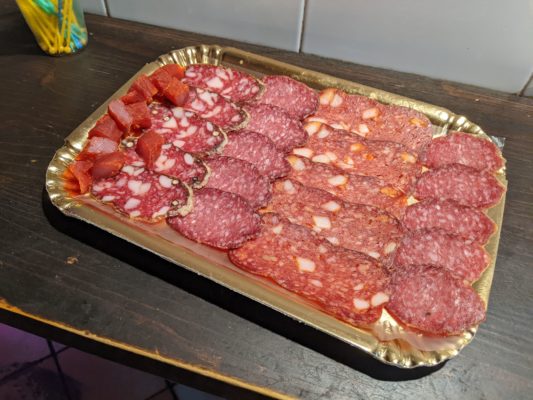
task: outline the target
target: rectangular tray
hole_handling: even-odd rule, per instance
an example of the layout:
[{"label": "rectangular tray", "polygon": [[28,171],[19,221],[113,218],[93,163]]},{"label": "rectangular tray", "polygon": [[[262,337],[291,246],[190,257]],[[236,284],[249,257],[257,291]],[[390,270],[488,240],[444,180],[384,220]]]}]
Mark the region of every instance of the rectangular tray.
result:
[{"label": "rectangular tray", "polygon": [[[385,310],[382,317],[376,324],[373,332],[348,325],[316,309],[304,299],[281,288],[268,280],[248,273],[237,268],[229,262],[226,253],[185,239],[163,223],[153,225],[131,220],[117,213],[111,208],[91,198],[87,195],[72,197],[63,189],[63,172],[86,144],[88,132],[98,119],[106,113],[108,102],[125,94],[133,81],[139,74],[149,74],[162,65],[176,63],[185,66],[196,63],[220,64],[245,71],[259,77],[266,74],[277,74],[288,75],[318,90],[328,87],[336,87],[350,93],[363,95],[384,103],[408,107],[424,113],[436,127],[436,133],[442,133],[450,129],[486,136],[481,128],[464,117],[443,108],[274,60],[234,48],[211,45],[201,45],[173,51],[146,65],[93,113],[65,139],[65,144],[55,154],[47,170],[46,187],[52,203],[66,215],[85,221],[158,255],[169,261],[193,271],[241,294],[365,351],[382,362],[402,368],[411,368],[421,366],[433,366],[454,356],[474,338],[477,326],[460,335],[447,338],[433,338],[405,331]],[[494,271],[505,201],[505,195],[498,205],[488,210],[488,215],[497,223],[498,229],[485,247],[491,257],[491,264],[473,286],[487,305]],[[496,174],[501,183],[507,187],[504,168]]]}]

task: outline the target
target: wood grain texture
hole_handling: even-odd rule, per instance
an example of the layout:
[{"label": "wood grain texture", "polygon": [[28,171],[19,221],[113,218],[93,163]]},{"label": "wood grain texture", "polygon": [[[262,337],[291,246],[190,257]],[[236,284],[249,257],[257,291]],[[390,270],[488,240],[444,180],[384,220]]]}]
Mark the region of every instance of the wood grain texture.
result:
[{"label": "wood grain texture", "polygon": [[[533,162],[533,100],[457,84],[210,37],[89,15],[86,22],[91,33],[89,47],[74,57],[50,58],[40,52],[22,18],[12,7],[2,6],[0,18],[0,71],[3,89],[0,94],[0,298],[25,312],[199,368],[291,396],[308,399],[405,399],[414,398],[471,399],[528,398],[533,390],[533,337],[530,332],[533,315]],[[49,160],[68,134],[145,63],[172,49],[203,43],[229,45],[452,109],[482,126],[488,134],[507,137],[504,152],[508,162],[509,191],[488,316],[471,345],[439,369],[408,374],[380,367],[359,353],[214,284],[86,224],[62,216],[51,205],[43,192],[45,172]],[[233,398],[253,398],[257,396],[148,358],[39,323],[4,310],[0,319],[121,361]],[[77,257],[77,263],[67,264],[68,257]]]}]

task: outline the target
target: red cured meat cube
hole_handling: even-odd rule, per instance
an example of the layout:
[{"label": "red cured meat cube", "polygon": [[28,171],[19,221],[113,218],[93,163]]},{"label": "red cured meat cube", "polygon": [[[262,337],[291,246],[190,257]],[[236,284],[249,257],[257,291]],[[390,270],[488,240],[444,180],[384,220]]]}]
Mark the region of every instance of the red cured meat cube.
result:
[{"label": "red cured meat cube", "polygon": [[108,110],[109,114],[115,121],[120,129],[124,132],[128,132],[133,122],[133,118],[130,114],[125,104],[120,100],[114,100],[109,103]]},{"label": "red cured meat cube", "polygon": [[141,101],[133,104],[127,105],[127,109],[132,117],[132,126],[140,128],[151,128],[151,119],[150,112],[145,102]]},{"label": "red cured meat cube", "polygon": [[171,76],[178,79],[182,79],[185,75],[185,70],[183,67],[176,64],[168,64],[164,66],[163,65],[160,69],[158,69],[166,72]]},{"label": "red cured meat cube", "polygon": [[161,153],[161,149],[164,143],[164,138],[160,135],[153,131],[149,131],[145,133],[138,139],[136,147],[136,151],[143,159],[149,168],[153,168],[154,163],[158,158]]},{"label": "red cured meat cube", "polygon": [[93,179],[97,180],[97,179],[113,177],[119,173],[125,162],[125,154],[119,151],[118,151],[101,156],[96,159],[92,168],[91,174]]},{"label": "red cured meat cube", "polygon": [[102,137],[110,139],[114,141],[119,142],[122,136],[122,132],[117,125],[113,119],[108,115],[104,115],[89,132],[89,138],[96,137]]},{"label": "red cured meat cube", "polygon": [[174,104],[177,106],[181,106],[184,105],[187,99],[189,91],[189,87],[185,84],[175,78],[172,78],[169,84],[163,91],[163,95]]},{"label": "red cured meat cube", "polygon": [[91,176],[89,172],[93,164],[91,161],[85,160],[79,160],[69,165],[68,170],[73,174],[79,185],[79,189],[81,194],[86,193],[88,190],[92,182]]},{"label": "red cured meat cube", "polygon": [[173,77],[166,71],[165,70],[160,68],[150,75],[150,78],[149,78],[151,82],[159,91],[160,92],[166,88],[170,83]]},{"label": "red cured meat cube", "polygon": [[132,84],[131,88],[139,92],[143,96],[144,100],[148,102],[152,101],[153,96],[157,94],[157,89],[154,85],[146,75],[140,75]]},{"label": "red cured meat cube", "polygon": [[102,137],[93,137],[86,146],[84,150],[80,153],[79,158],[84,159],[88,158],[92,159],[100,155],[107,154],[111,153],[116,151],[118,147],[118,143],[110,139]]},{"label": "red cured meat cube", "polygon": [[136,103],[141,101],[145,101],[145,99],[143,95],[136,90],[130,90],[127,94],[121,97],[122,102],[127,105],[129,104]]}]

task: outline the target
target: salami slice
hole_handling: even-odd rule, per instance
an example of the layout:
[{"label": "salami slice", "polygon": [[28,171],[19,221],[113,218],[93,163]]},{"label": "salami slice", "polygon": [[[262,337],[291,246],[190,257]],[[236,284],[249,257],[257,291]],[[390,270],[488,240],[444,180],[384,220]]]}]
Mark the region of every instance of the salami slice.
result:
[{"label": "salami slice", "polygon": [[412,231],[427,229],[438,229],[457,236],[468,242],[476,242],[484,245],[495,231],[496,227],[495,223],[485,214],[480,210],[470,207],[460,205],[453,201],[425,200],[412,205],[407,208],[402,222],[405,228]]},{"label": "salami slice", "polygon": [[282,108],[295,118],[300,120],[309,115],[315,112],[318,106],[318,96],[314,91],[306,85],[287,76],[271,75],[263,78],[263,82],[265,86],[265,92],[256,100],[260,103],[274,105]]},{"label": "salami slice", "polygon": [[246,130],[254,131],[263,134],[273,141],[276,146],[283,152],[289,152],[295,147],[304,144],[307,139],[307,134],[299,120],[292,117],[284,110],[279,107],[267,104],[258,104],[244,107],[245,111],[249,113],[250,119],[246,126]]},{"label": "salami slice", "polygon": [[195,191],[192,211],[184,217],[180,216],[167,218],[168,225],[189,239],[218,248],[224,249],[235,248],[258,234],[260,227],[260,220],[246,200],[238,195],[212,188],[203,188]]},{"label": "salami slice", "polygon": [[348,203],[329,193],[319,189],[307,187],[295,181],[288,179],[275,182],[273,186],[273,197],[267,209],[288,218],[292,223],[304,226],[314,231],[333,244],[364,253],[375,259],[379,260],[383,265],[389,265],[394,251],[399,244],[403,233],[399,221],[391,215],[380,209],[372,206]]},{"label": "salami slice", "polygon": [[255,209],[262,207],[268,202],[271,196],[271,191],[269,179],[265,176],[261,175],[259,172],[252,164],[242,160],[223,156],[214,156],[206,161],[211,171],[211,174],[205,187],[213,188],[237,194],[247,200],[252,208]]},{"label": "salami slice", "polygon": [[457,277],[462,279],[466,282],[471,283],[477,280],[481,274],[489,265],[490,259],[487,253],[479,244],[473,243],[467,243],[456,236],[448,234],[438,230],[427,231],[427,230],[408,232],[404,237],[396,253],[394,263],[394,268],[398,269],[409,265],[431,265],[444,268]]},{"label": "salami slice", "polygon": [[398,218],[402,216],[407,205],[407,197],[401,190],[397,189],[381,180],[377,178],[351,174],[328,164],[314,163],[307,159],[291,155],[287,159],[292,167],[288,177],[301,183],[306,186],[321,189],[335,195],[343,200],[351,203],[371,205],[385,210]]},{"label": "salami slice", "polygon": [[334,246],[315,235],[307,228],[291,223],[275,214],[267,213],[262,216],[262,228],[259,237],[244,244],[241,248],[230,251],[229,255],[232,262],[246,271],[269,278],[287,290],[294,292],[313,302],[326,312],[344,321],[357,326],[367,325],[379,319],[384,305],[388,300],[388,275],[375,261],[361,253]]},{"label": "salami slice", "polygon": [[222,155],[243,160],[253,164],[261,174],[266,176],[270,179],[274,179],[285,176],[289,173],[290,167],[283,154],[274,144],[270,139],[263,135],[252,131],[242,130],[243,131],[233,132],[228,135],[228,142],[222,151]]},{"label": "salami slice", "polygon": [[180,180],[190,185],[196,189],[205,185],[209,176],[208,169],[203,161],[183,151],[176,147],[171,143],[165,143],[161,149],[161,153],[154,163],[152,170],[157,173],[166,175]]},{"label": "salami slice", "polygon": [[450,132],[448,135],[433,139],[427,148],[423,159],[424,165],[430,168],[437,168],[444,165],[455,164],[462,164],[480,170],[487,170],[493,172],[503,167],[504,163],[501,153],[497,146],[489,140],[471,134],[458,132]]},{"label": "salami slice", "polygon": [[386,308],[394,317],[405,325],[419,331],[441,336],[446,336],[459,334],[483,321],[485,317],[485,304],[475,291],[470,287],[444,269],[431,266],[408,266],[393,273],[391,284],[392,296]]},{"label": "salami slice", "polygon": [[229,99],[230,101],[238,103],[252,100],[261,92],[261,86],[257,79],[250,75],[244,72],[224,67],[207,64],[195,64],[187,67],[183,81],[190,85],[211,91],[219,94]]},{"label": "salami slice", "polygon": [[152,129],[163,136],[166,142],[170,143],[182,150],[189,153],[202,154],[215,152],[226,143],[226,137],[223,131],[212,123],[200,117],[196,114],[186,110],[181,107],[170,107],[164,104],[155,102],[150,105],[152,120]]},{"label": "salami slice", "polygon": [[399,143],[384,141],[366,140],[345,130],[335,129],[327,125],[317,122],[308,122],[304,126],[310,137],[305,146],[293,149],[293,154],[308,158],[314,162],[329,164],[358,175],[374,176],[409,193],[422,170],[417,154]]},{"label": "salami slice", "polygon": [[451,164],[427,172],[422,175],[417,183],[415,193],[415,197],[421,200],[426,199],[454,200],[460,204],[480,208],[487,208],[493,206],[499,202],[505,189],[492,174],[485,171],[478,171],[473,168],[457,164]]}]

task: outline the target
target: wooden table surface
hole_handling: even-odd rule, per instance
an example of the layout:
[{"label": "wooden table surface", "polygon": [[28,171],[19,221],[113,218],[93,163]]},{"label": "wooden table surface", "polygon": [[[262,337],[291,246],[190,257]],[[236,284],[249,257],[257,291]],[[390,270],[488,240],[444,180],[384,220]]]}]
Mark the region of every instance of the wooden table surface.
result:
[{"label": "wooden table surface", "polygon": [[[90,15],[86,19],[91,34],[89,47],[77,56],[58,58],[42,55],[20,16],[13,7],[3,5],[0,20],[0,105],[0,320],[107,357],[211,392],[234,398],[257,398],[259,393],[276,397],[293,397],[309,399],[406,398],[520,399],[533,394],[533,184],[533,100],[457,84],[215,38]],[[504,154],[507,159],[509,187],[503,229],[488,314],[473,343],[439,369],[406,371],[385,367],[342,344],[139,249],[96,228],[63,216],[52,207],[43,189],[46,166],[67,135],[145,63],[170,50],[200,43],[229,45],[452,109],[482,126],[487,133],[506,137]]]}]

